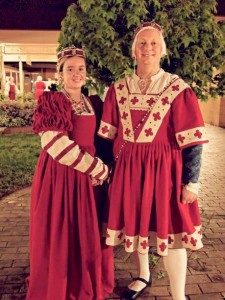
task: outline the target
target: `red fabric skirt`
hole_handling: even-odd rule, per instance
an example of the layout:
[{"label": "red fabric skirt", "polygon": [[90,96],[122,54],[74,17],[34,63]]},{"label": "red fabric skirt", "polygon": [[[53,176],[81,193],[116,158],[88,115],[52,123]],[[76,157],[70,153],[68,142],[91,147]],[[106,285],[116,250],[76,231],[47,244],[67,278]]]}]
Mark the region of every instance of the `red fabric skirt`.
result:
[{"label": "red fabric skirt", "polygon": [[102,282],[102,272],[101,265],[102,261],[101,248],[96,209],[92,186],[89,176],[65,166],[61,165],[53,160],[45,151],[42,151],[35,172],[32,189],[31,209],[30,232],[30,272],[29,285],[27,299],[32,300],[68,300],[72,299],[81,300],[104,300]]},{"label": "red fabric skirt", "polygon": [[[106,241],[108,245],[117,245],[125,240],[125,250],[131,252],[137,249],[139,252],[144,253],[148,250],[149,245],[156,246],[158,254],[165,256],[168,252],[168,248],[188,248],[196,250],[202,247],[202,234],[200,217],[197,200],[191,204],[185,205],[181,203],[182,173],[182,160],[181,151],[176,147],[169,144],[165,144],[160,143],[127,143],[122,152],[116,164],[114,173],[110,189],[110,205],[109,218]],[[118,153],[121,145],[117,145],[114,153]]]}]

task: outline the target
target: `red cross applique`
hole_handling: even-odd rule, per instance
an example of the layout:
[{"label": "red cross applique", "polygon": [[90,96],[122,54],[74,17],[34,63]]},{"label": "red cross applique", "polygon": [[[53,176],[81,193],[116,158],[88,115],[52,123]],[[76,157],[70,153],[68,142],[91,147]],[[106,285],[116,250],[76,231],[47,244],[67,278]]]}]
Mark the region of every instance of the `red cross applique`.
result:
[{"label": "red cross applique", "polygon": [[136,96],[135,97],[131,99],[132,104],[134,105],[139,101]]},{"label": "red cross applique", "polygon": [[198,130],[197,129],[194,135],[194,136],[199,138],[199,140],[202,136],[202,133]]},{"label": "red cross applique", "polygon": [[127,128],[126,129],[124,133],[125,133],[128,137],[131,131]]},{"label": "red cross applique", "polygon": [[178,139],[182,144],[184,142],[185,138],[185,137],[180,134],[178,135]]},{"label": "red cross applique", "polygon": [[123,84],[119,84],[119,87],[118,85],[117,89],[122,90],[124,86]]},{"label": "red cross applique", "polygon": [[123,111],[122,118],[122,119],[126,120],[128,115],[128,113],[124,112]]},{"label": "red cross applique", "polygon": [[202,235],[202,230],[201,228],[198,232],[199,235]]},{"label": "red cross applique", "polygon": [[150,106],[155,102],[154,99],[155,98],[151,98],[146,101],[149,105]]},{"label": "red cross applique", "polygon": [[197,240],[192,237],[190,243],[194,246],[196,246],[197,242]]},{"label": "red cross applique", "polygon": [[163,253],[167,247],[165,243],[164,242],[160,244],[159,247]]},{"label": "red cross applique", "polygon": [[187,245],[188,241],[188,238],[186,234],[182,239],[182,241],[186,243]]},{"label": "red cross applique", "polygon": [[132,242],[129,240],[131,239],[126,239],[125,241],[127,249],[128,248],[132,245]]},{"label": "red cross applique", "polygon": [[156,112],[158,113],[154,113],[153,116],[155,121],[160,120],[161,119],[160,112]]},{"label": "red cross applique", "polygon": [[118,239],[122,240],[121,239],[123,235],[122,231],[118,236]]},{"label": "red cross applique", "polygon": [[145,134],[148,138],[148,136],[153,135],[152,129],[150,128],[146,129],[145,128],[145,133],[147,134]]},{"label": "red cross applique", "polygon": [[125,97],[121,97],[121,100],[120,98],[119,103],[121,103],[123,105],[126,100],[126,98]]},{"label": "red cross applique", "polygon": [[141,243],[140,244],[144,250],[145,249],[146,249],[148,245],[147,241],[145,240]]},{"label": "red cross applique", "polygon": [[168,239],[168,243],[171,244],[173,244],[171,243],[175,240],[171,238],[173,237],[169,236]]},{"label": "red cross applique", "polygon": [[164,97],[166,98],[162,98],[162,100],[161,100],[163,105],[169,104],[169,102],[168,97]]},{"label": "red cross applique", "polygon": [[104,128],[103,126],[101,130],[103,134],[107,134],[105,133],[109,132],[108,126],[104,126]]},{"label": "red cross applique", "polygon": [[172,85],[172,90],[175,91],[179,91],[179,85],[174,85],[173,87]]}]

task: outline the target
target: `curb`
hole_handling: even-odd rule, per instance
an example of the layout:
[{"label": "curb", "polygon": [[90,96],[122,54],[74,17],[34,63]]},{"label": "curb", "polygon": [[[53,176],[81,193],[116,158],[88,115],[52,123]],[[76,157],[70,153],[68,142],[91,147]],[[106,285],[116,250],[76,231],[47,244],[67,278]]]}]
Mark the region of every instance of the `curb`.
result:
[{"label": "curb", "polygon": [[20,133],[25,134],[29,134],[33,133],[33,129],[32,126],[26,126],[22,127],[0,127],[0,134],[16,134]]}]

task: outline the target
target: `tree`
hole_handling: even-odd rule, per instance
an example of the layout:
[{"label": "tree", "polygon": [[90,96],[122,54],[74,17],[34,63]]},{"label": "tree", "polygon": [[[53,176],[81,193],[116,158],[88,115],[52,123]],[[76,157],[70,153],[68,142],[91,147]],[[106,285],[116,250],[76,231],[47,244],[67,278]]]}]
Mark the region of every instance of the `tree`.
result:
[{"label": "tree", "polygon": [[[180,75],[184,80],[190,84],[195,91],[198,97],[203,100],[207,99],[208,95],[214,96],[224,94],[225,80],[225,74],[220,69],[224,68],[225,46],[225,25],[222,23],[216,23],[214,15],[216,12],[216,0],[137,0],[80,0],[73,4],[68,9],[67,14],[62,23],[62,29],[59,40],[60,45],[59,49],[73,44],[86,49],[89,75],[94,78],[98,89],[108,85],[118,79],[133,71],[133,61],[131,57],[131,48],[133,33],[134,29],[143,21],[154,20],[163,27],[165,34],[165,38],[167,45],[168,54],[162,61],[162,66],[166,71]],[[215,78],[215,70],[217,70],[217,74]]]}]

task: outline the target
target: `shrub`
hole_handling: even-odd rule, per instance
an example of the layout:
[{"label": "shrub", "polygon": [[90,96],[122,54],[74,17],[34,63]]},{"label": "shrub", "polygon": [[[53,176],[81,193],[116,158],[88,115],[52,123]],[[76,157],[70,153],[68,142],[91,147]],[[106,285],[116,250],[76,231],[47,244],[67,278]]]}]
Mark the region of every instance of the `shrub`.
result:
[{"label": "shrub", "polygon": [[34,109],[36,105],[37,102],[35,100],[31,100],[23,102],[19,101],[15,101],[7,100],[8,99],[0,101],[0,127],[15,127],[28,126],[32,125],[32,120]]}]

